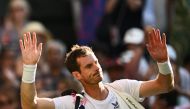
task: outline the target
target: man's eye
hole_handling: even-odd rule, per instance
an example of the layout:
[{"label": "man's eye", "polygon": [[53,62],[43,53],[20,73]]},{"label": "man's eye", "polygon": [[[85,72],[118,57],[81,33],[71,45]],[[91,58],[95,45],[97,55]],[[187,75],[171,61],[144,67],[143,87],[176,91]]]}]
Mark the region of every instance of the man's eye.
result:
[{"label": "man's eye", "polygon": [[92,64],[89,64],[85,67],[87,68],[91,68],[92,66]]},{"label": "man's eye", "polygon": [[98,64],[98,61],[95,61],[95,64]]}]

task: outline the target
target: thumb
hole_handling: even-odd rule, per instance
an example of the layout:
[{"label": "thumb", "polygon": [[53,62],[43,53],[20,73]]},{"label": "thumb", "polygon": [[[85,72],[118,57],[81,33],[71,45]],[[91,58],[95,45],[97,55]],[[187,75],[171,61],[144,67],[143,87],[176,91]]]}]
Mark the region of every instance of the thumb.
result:
[{"label": "thumb", "polygon": [[38,50],[41,54],[42,50],[42,45],[44,44],[40,43],[38,46]]},{"label": "thumb", "polygon": [[146,47],[150,55],[152,56],[152,50],[150,45],[148,44],[146,44]]},{"label": "thumb", "polygon": [[146,44],[146,47],[148,51],[150,51],[150,47],[149,44]]},{"label": "thumb", "polygon": [[166,35],[167,34],[163,33],[162,38],[162,42],[165,46],[166,44]]}]

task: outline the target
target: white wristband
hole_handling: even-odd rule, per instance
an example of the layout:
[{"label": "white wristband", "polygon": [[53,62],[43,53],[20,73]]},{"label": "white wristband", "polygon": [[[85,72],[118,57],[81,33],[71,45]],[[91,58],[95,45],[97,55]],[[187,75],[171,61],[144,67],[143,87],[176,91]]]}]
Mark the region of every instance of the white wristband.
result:
[{"label": "white wristband", "polygon": [[163,63],[157,63],[158,65],[159,72],[164,75],[167,75],[173,73],[172,67],[170,61],[167,61]]},{"label": "white wristband", "polygon": [[35,78],[36,74],[37,64],[33,65],[25,65],[24,63],[23,67],[23,71],[22,80],[24,83],[31,83],[35,82]]}]

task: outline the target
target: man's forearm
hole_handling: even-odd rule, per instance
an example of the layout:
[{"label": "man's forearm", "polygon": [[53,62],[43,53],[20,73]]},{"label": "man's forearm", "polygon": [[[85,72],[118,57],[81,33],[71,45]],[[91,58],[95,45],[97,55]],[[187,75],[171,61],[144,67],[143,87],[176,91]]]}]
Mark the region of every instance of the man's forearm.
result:
[{"label": "man's forearm", "polygon": [[166,93],[170,91],[174,88],[174,81],[173,77],[174,79],[173,74],[164,75],[159,73],[158,75],[158,79],[157,77],[156,81],[159,87],[158,89],[159,93]]},{"label": "man's forearm", "polygon": [[35,97],[37,97],[37,95],[35,87],[35,83],[26,83],[22,82],[21,85],[21,100],[22,108],[25,109],[35,109],[36,107]]},{"label": "man's forearm", "polygon": [[23,109],[35,109],[36,107],[35,97],[37,97],[37,95],[35,85],[35,81],[36,71],[37,65],[23,65],[23,73],[22,77],[21,90],[21,101]]},{"label": "man's forearm", "polygon": [[167,61],[163,63],[158,63],[159,75],[157,79],[157,80],[162,86],[164,91],[171,91],[169,90],[173,89],[174,85],[174,79],[173,70],[169,59],[168,61]]},{"label": "man's forearm", "polygon": [[[161,73],[166,73],[166,75],[159,73],[156,79],[142,82],[140,89],[140,97],[148,97],[154,95],[160,94],[162,93],[166,93],[173,89],[174,87],[174,83],[173,70],[171,69],[170,68],[169,72],[165,72],[165,71]],[[170,64],[169,62],[168,64]],[[160,73],[160,70],[159,71]]]}]

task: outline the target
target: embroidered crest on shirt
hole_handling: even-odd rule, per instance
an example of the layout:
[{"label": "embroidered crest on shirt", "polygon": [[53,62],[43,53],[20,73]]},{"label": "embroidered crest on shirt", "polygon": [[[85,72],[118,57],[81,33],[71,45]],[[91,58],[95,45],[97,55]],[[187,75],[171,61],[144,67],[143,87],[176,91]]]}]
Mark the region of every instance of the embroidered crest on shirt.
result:
[{"label": "embroidered crest on shirt", "polygon": [[117,101],[115,102],[117,103],[111,103],[114,107],[114,109],[118,109],[119,107],[119,105]]}]

